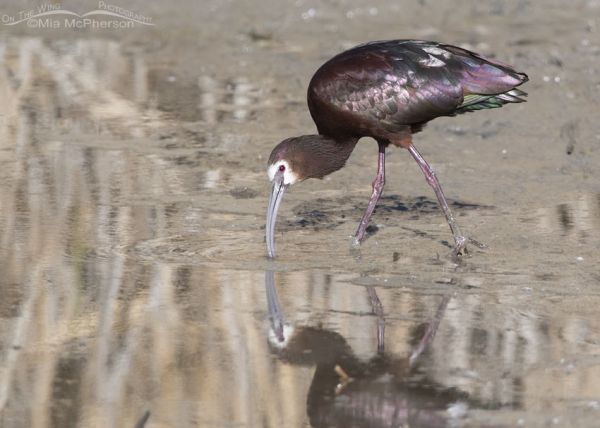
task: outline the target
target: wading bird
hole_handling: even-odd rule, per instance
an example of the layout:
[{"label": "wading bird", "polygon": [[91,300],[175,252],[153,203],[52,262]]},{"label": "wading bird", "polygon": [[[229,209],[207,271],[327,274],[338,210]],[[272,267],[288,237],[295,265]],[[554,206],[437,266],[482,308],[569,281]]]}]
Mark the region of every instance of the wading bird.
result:
[{"label": "wading bird", "polygon": [[372,185],[372,195],[354,236],[354,243],[358,244],[364,239],[367,226],[384,187],[385,179],[385,149],[390,144],[407,149],[418,164],[435,193],[449,225],[455,241],[453,252],[455,256],[465,251],[468,239],[461,232],[450,209],[434,172],[412,143],[412,134],[419,132],[428,121],[441,116],[450,116],[483,109],[500,107],[505,104],[523,102],[526,93],[515,88],[528,80],[527,75],[515,70],[510,66],[458,47],[434,42],[411,40],[393,40],[367,43],[338,54],[319,68],[310,82],[307,97],[309,109],[319,134],[295,137],[284,140],[273,149],[268,161],[268,175],[273,184],[268,204],[266,224],[267,256],[274,258],[274,231],[277,212],[285,191],[290,185],[309,178],[321,178],[343,167],[361,136],[373,137],[378,143],[379,148],[377,173]]}]

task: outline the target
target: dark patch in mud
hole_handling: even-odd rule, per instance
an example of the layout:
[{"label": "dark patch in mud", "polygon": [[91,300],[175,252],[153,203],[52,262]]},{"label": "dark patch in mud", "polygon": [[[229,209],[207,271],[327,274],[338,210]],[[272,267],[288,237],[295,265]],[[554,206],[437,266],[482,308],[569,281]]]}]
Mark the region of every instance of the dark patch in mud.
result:
[{"label": "dark patch in mud", "polygon": [[[436,200],[424,196],[420,196],[413,198],[404,198],[398,195],[382,196],[375,212],[391,212],[396,211],[423,214],[442,213]],[[478,209],[483,208],[488,209],[492,207],[459,201],[448,200],[450,208],[458,213],[461,211]]]},{"label": "dark patch in mud", "polygon": [[230,195],[237,199],[250,199],[254,198],[258,196],[258,192],[256,190],[248,188],[249,187],[238,187],[234,188],[229,191]]},{"label": "dark patch in mud", "polygon": [[332,213],[319,210],[304,210],[296,211],[296,218],[285,222],[283,229],[294,229],[300,227],[312,227],[316,230],[323,229],[329,229],[334,228],[341,224],[343,224],[345,216],[337,216]]},{"label": "dark patch in mud", "polygon": [[577,140],[578,123],[575,121],[570,121],[562,125],[560,129],[560,139],[564,142],[566,149],[566,154],[571,155],[575,149],[575,147]]},{"label": "dark patch in mud", "polygon": [[568,232],[569,230],[573,228],[573,218],[572,211],[570,205],[566,204],[559,204],[557,207],[557,212],[560,223],[564,232]]},{"label": "dark patch in mud", "polygon": [[[321,198],[301,203],[293,208],[295,218],[281,223],[282,230],[294,229],[300,227],[312,227],[316,229],[332,229],[349,220],[357,223],[362,215],[368,201],[356,198],[343,197],[335,199],[327,199]],[[421,214],[428,215],[443,215],[436,200],[423,196],[408,198],[397,195],[383,196],[377,205],[372,223],[367,230],[367,235],[374,235],[378,230],[374,223],[382,220],[381,214],[404,213],[409,215],[411,220],[418,219]],[[459,216],[465,211],[479,209],[489,209],[493,207],[457,201],[448,200],[449,204],[454,213]],[[382,218],[391,218],[387,215]]]}]

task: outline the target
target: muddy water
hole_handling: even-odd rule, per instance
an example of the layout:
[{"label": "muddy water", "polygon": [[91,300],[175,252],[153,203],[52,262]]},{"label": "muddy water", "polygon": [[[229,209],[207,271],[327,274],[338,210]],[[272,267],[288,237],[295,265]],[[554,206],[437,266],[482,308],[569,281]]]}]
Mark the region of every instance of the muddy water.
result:
[{"label": "muddy water", "polygon": [[[385,2],[264,2],[262,9],[251,3],[212,1],[183,8],[162,4],[119,4],[155,18],[156,26],[114,31],[81,31],[2,27],[0,42],[0,240],[0,425],[8,427],[223,426],[595,426],[600,412],[600,170],[600,36],[600,3],[580,0],[566,10],[561,2],[546,2],[543,11],[529,2],[454,2],[441,6],[428,1],[403,2],[403,7]],[[330,55],[364,40],[411,37],[437,39],[470,47],[508,62],[529,73],[529,103],[433,122],[414,140],[437,172],[463,230],[489,246],[456,264],[448,258],[450,233],[417,166],[401,150],[389,151],[386,192],[374,217],[371,235],[357,253],[348,243],[367,200],[376,164],[376,144],[367,140],[359,144],[347,167],[322,181],[305,182],[288,191],[277,224],[277,260],[269,263],[264,256],[264,211],[269,188],[265,174],[266,157],[279,139],[313,131],[303,95],[312,71]],[[7,3],[1,13],[17,14],[21,3]],[[82,13],[93,7],[63,4]]]}]

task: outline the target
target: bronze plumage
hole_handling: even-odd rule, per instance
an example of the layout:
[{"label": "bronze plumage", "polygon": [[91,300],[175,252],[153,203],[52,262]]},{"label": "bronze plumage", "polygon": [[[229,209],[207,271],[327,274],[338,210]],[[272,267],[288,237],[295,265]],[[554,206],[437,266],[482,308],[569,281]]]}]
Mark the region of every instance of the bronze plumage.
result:
[{"label": "bronze plumage", "polygon": [[385,149],[389,144],[406,148],[417,162],[434,190],[452,231],[455,242],[454,255],[460,254],[466,248],[467,238],[462,235],[450,210],[436,176],[412,143],[412,134],[420,131],[427,122],[437,117],[454,115],[477,110],[500,107],[505,104],[523,102],[524,92],[515,88],[528,80],[527,75],[516,71],[510,66],[458,47],[434,42],[411,40],[392,40],[367,43],[338,54],[320,67],[311,80],[308,90],[308,105],[319,134],[290,138],[275,146],[269,158],[268,174],[273,184],[267,215],[266,235],[268,257],[274,257],[274,228],[277,209],[285,190],[290,185],[308,178],[321,178],[343,167],[359,139],[365,136],[374,138],[379,144],[378,170],[373,185],[373,193],[355,235],[355,243],[359,243],[364,239],[366,228],[385,184]]}]

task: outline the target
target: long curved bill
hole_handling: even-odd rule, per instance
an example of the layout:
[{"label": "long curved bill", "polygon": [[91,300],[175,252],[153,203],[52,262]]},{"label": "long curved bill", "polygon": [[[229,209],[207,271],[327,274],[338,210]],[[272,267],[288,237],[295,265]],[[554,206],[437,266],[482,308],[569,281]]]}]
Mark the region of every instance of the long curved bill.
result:
[{"label": "long curved bill", "polygon": [[269,198],[267,211],[266,226],[266,232],[267,254],[269,258],[274,258],[275,255],[274,250],[274,231],[278,209],[284,193],[288,186],[283,183],[283,176],[276,176],[273,182],[272,190]]}]

